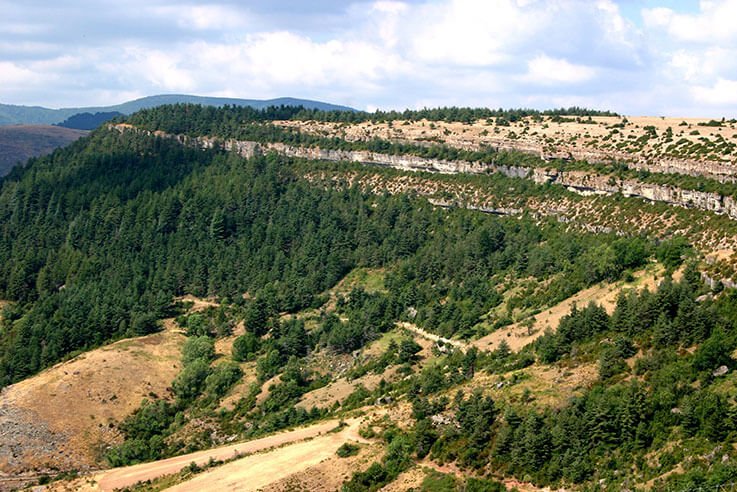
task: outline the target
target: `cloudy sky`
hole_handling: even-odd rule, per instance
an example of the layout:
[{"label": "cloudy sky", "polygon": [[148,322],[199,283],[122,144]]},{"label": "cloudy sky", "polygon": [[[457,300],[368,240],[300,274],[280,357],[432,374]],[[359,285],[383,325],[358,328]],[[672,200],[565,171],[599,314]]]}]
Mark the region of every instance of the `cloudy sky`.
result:
[{"label": "cloudy sky", "polygon": [[301,97],[348,105],[361,109],[400,109],[449,105],[542,108],[579,105],[633,114],[737,117],[737,0],[418,0],[396,1],[307,0],[190,1],[156,0],[0,0],[0,103],[43,105],[51,107],[105,105],[153,94],[177,93],[250,98]]}]

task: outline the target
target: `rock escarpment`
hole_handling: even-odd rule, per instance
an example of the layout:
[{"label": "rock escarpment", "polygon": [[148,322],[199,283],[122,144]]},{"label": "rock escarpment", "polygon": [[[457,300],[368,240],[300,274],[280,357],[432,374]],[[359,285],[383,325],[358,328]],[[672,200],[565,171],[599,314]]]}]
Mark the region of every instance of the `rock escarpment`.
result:
[{"label": "rock escarpment", "polygon": [[[584,171],[562,171],[550,168],[535,168],[520,166],[511,166],[455,160],[430,159],[408,154],[394,155],[361,150],[338,150],[287,145],[283,143],[263,143],[251,141],[227,140],[207,136],[193,137],[154,132],[157,136],[177,139],[181,144],[207,148],[221,147],[236,152],[243,157],[250,157],[259,152],[275,152],[289,157],[338,162],[351,162],[392,168],[405,171],[451,174],[465,173],[472,174],[500,173],[509,177],[530,179],[538,184],[555,184],[566,187],[570,191],[583,195],[610,195],[619,193],[627,197],[637,197],[653,202],[660,202],[686,208],[696,208],[737,219],[737,202],[733,197],[721,195],[717,193],[685,189],[673,186],[642,182],[635,179],[621,179],[613,176]],[[116,125],[117,129],[121,131],[133,129],[130,125]]]}]

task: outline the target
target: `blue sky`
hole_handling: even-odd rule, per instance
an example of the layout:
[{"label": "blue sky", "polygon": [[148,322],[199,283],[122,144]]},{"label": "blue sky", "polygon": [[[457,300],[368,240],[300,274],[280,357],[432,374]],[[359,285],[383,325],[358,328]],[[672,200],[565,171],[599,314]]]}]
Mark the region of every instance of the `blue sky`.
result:
[{"label": "blue sky", "polygon": [[267,0],[235,1],[109,0],[0,1],[0,102],[55,107],[113,104],[149,94],[176,93],[252,98],[291,96],[322,100],[365,109],[398,109],[448,105],[545,108],[574,105],[610,109],[626,114],[684,116],[737,117],[737,0],[419,0],[405,1]]}]

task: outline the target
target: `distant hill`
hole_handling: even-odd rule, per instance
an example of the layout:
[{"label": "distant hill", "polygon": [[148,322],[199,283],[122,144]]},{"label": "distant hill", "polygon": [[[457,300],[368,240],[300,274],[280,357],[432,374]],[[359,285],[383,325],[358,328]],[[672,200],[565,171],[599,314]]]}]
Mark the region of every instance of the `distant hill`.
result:
[{"label": "distant hill", "polygon": [[303,106],[308,109],[354,111],[352,108],[316,101],[286,97],[267,100],[258,100],[226,98],[171,94],[150,96],[113,106],[52,109],[36,106],[25,106],[0,104],[0,125],[27,124],[43,124],[47,125],[58,124],[75,115],[82,113],[102,113],[117,112],[127,115],[142,109],[168,104],[185,103],[199,104],[207,106],[221,106],[225,105],[250,106],[259,109],[271,106],[287,105],[298,106]]},{"label": "distant hill", "polygon": [[6,175],[16,164],[25,162],[30,158],[48,154],[57,148],[68,144],[87,134],[86,131],[46,125],[8,125],[0,127],[0,176]]},{"label": "distant hill", "polygon": [[57,126],[73,129],[84,130],[92,130],[104,123],[111,120],[116,117],[124,115],[122,113],[115,111],[108,112],[88,113],[88,112],[76,114],[57,124]]}]

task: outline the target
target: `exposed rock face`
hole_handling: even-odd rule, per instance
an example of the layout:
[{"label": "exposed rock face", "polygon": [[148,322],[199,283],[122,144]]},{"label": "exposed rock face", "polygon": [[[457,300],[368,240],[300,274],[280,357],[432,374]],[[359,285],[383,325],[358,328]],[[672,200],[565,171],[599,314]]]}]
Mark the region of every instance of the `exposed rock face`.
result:
[{"label": "exposed rock face", "polygon": [[664,157],[657,160],[648,160],[642,159],[627,164],[630,168],[658,173],[679,174],[708,177],[723,182],[733,182],[737,181],[737,167],[734,162],[711,161],[707,160],[680,159]]},{"label": "exposed rock face", "polygon": [[[235,149],[243,156],[251,156],[259,149],[265,151],[274,151],[290,157],[331,161],[345,161],[384,166],[407,171],[422,171],[449,174],[463,173],[480,174],[497,172],[513,178],[529,178],[538,184],[551,183],[562,185],[574,192],[584,195],[620,193],[629,197],[638,197],[655,202],[662,202],[688,208],[696,208],[720,214],[725,214],[733,219],[737,219],[737,202],[731,197],[725,197],[715,193],[683,189],[676,187],[642,182],[631,179],[622,180],[608,176],[578,171],[561,171],[545,168],[530,168],[518,166],[505,166],[476,162],[429,159],[411,155],[394,155],[382,154],[366,151],[346,151],[290,146],[281,143],[261,144],[256,142],[228,141],[222,146]],[[209,148],[217,144],[216,140],[206,137],[197,138],[197,145]]]},{"label": "exposed rock face", "polygon": [[[582,171],[560,171],[549,168],[532,168],[520,166],[507,166],[477,162],[431,159],[410,155],[393,155],[364,151],[351,151],[322,149],[318,147],[308,147],[292,146],[281,143],[262,143],[249,141],[223,140],[212,137],[189,137],[181,135],[169,135],[162,132],[154,132],[159,136],[174,138],[183,144],[207,148],[221,147],[232,150],[245,157],[252,157],[255,153],[272,151],[290,157],[338,162],[343,161],[382,166],[407,171],[421,171],[448,174],[464,173],[475,174],[499,173],[516,178],[528,178],[539,184],[551,183],[563,186],[570,191],[583,195],[607,195],[619,193],[628,197],[638,197],[654,202],[661,202],[686,208],[696,208],[737,219],[737,202],[734,198],[713,193],[684,189],[672,186],[641,182],[633,179],[619,179],[611,176]],[[681,169],[675,160],[661,160],[664,166]],[[132,127],[116,125],[121,132]],[[718,163],[701,163],[700,166],[717,165]],[[490,213],[499,213],[490,209]],[[576,159],[583,157],[576,155]]]},{"label": "exposed rock face", "polygon": [[665,185],[646,183],[631,179],[618,179],[611,176],[605,176],[578,171],[570,171],[560,172],[548,169],[535,169],[532,174],[532,179],[538,183],[552,182],[565,186],[570,190],[583,194],[609,194],[620,193],[625,196],[632,197],[639,197],[654,202],[662,202],[687,208],[696,208],[720,214],[724,214],[733,219],[737,219],[737,203],[734,198],[720,195],[716,193],[691,190]]},{"label": "exposed rock face", "polygon": [[52,465],[65,469],[73,469],[75,461],[71,458],[64,455],[62,443],[69,437],[62,434],[53,432],[30,411],[9,406],[0,405],[0,471],[13,474],[26,469],[29,462],[33,462],[42,468]]}]

